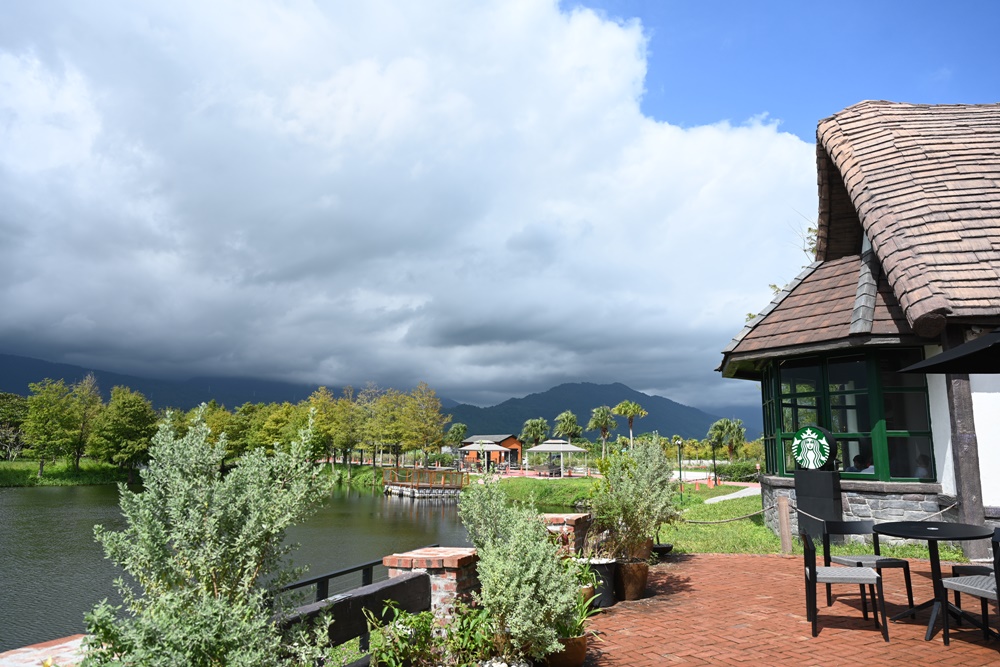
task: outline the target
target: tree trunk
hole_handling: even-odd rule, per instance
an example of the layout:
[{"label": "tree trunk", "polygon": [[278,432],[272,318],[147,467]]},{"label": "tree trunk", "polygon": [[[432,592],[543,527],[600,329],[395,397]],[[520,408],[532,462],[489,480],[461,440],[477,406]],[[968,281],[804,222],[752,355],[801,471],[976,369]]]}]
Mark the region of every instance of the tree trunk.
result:
[{"label": "tree trunk", "polygon": [[45,463],[45,457],[43,456],[39,458],[39,463],[38,478],[42,478],[43,476],[44,467]]},{"label": "tree trunk", "polygon": [[135,470],[134,466],[128,466],[127,471],[127,484],[134,484],[134,476]]}]

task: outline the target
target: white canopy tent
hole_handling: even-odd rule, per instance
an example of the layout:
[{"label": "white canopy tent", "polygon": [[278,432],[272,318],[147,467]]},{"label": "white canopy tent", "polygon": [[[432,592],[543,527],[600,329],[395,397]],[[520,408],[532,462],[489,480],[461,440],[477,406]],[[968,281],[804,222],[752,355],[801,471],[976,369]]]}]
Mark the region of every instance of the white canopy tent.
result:
[{"label": "white canopy tent", "polygon": [[547,440],[536,446],[528,449],[527,452],[552,453],[560,453],[560,476],[564,473],[563,456],[566,453],[589,452],[585,449],[574,445],[564,440],[551,439]]},{"label": "white canopy tent", "polygon": [[[459,448],[459,451],[490,452],[505,452],[509,454],[511,449],[503,446],[491,440],[477,440],[476,442]],[[487,467],[489,460],[487,455],[487,457]]]}]

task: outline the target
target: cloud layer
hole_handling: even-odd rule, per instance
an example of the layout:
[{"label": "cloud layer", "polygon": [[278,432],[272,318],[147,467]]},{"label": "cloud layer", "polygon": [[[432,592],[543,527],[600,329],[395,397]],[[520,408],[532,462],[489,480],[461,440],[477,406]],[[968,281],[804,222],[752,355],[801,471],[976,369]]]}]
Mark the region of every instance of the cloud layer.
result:
[{"label": "cloud layer", "polygon": [[97,8],[69,1],[19,4],[0,37],[0,350],[121,371],[165,375],[255,375],[336,385],[372,381],[404,387],[423,380],[455,400],[486,404],[567,381],[619,382],[694,405],[755,401],[752,384],[720,380],[714,372],[723,346],[770,297],[767,284],[791,279],[804,261],[796,235],[816,209],[814,148],[765,119],[683,128],[643,117],[639,107],[645,84],[647,38],[639,22],[612,22],[593,12],[535,0],[331,3],[183,2]]}]

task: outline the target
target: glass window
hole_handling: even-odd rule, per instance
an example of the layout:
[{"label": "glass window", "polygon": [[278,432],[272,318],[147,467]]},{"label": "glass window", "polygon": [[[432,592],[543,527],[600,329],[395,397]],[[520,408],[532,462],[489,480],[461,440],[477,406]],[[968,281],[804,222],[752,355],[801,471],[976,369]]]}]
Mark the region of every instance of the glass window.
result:
[{"label": "glass window", "polygon": [[769,471],[789,474],[796,468],[791,453],[791,435],[804,426],[815,425],[826,428],[837,437],[840,448],[838,455],[839,469],[852,475],[869,475],[871,479],[935,479],[926,384],[923,375],[899,374],[898,370],[922,359],[922,349],[871,349],[863,352],[826,357],[814,356],[771,363],[764,372],[765,445],[767,449]]},{"label": "glass window", "polygon": [[840,448],[840,454],[843,464],[842,470],[849,473],[874,474],[872,442],[871,438],[859,438],[847,439],[838,439],[838,444]]},{"label": "glass window", "polygon": [[828,386],[830,392],[837,392],[863,390],[867,388],[867,367],[864,355],[856,355],[849,357],[843,357],[831,359],[828,364]]},{"label": "glass window", "polygon": [[893,477],[927,479],[937,479],[932,462],[932,450],[930,438],[926,436],[911,436],[899,437],[891,436],[887,438],[890,467],[890,472]]},{"label": "glass window", "polygon": [[878,359],[880,381],[883,389],[892,388],[921,388],[926,386],[925,375],[920,373],[911,373],[903,374],[895,371],[923,360],[923,352],[918,349],[886,351],[880,353]]},{"label": "glass window", "polygon": [[818,414],[815,398],[799,398],[795,399],[782,399],[782,405],[783,425],[782,430],[786,433],[793,433],[804,426],[811,425],[819,425]]},{"label": "glass window", "polygon": [[917,393],[913,392],[907,393],[888,392],[883,394],[883,400],[886,429],[890,431],[929,431],[930,427],[926,396],[923,392]]},{"label": "glass window", "polygon": [[830,430],[835,433],[850,433],[867,432],[871,430],[869,403],[867,394],[849,394],[845,395],[834,395],[830,397],[830,407],[831,413]]},{"label": "glass window", "polygon": [[780,367],[781,389],[781,395],[809,394],[819,392],[820,382],[820,369],[816,357],[797,360],[790,360],[782,362]]}]

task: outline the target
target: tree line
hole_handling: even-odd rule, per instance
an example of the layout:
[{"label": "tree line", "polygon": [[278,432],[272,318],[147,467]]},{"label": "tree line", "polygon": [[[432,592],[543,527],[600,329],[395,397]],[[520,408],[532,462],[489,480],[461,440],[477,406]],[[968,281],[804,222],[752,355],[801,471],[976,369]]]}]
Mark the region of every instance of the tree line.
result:
[{"label": "tree line", "polygon": [[442,444],[459,444],[465,433],[463,424],[444,431],[452,416],[442,414],[441,403],[434,390],[423,382],[407,393],[370,384],[358,392],[347,386],[338,397],[322,386],[301,403],[246,403],[231,411],[213,400],[200,409],[156,411],[144,395],[127,387],[115,386],[105,404],[92,374],[69,386],[62,380],[47,379],[29,385],[31,395],[0,394],[0,452],[5,460],[13,460],[22,453],[39,459],[38,477],[44,476],[45,462],[63,458],[78,471],[83,456],[121,467],[133,482],[133,472],[148,461],[148,448],[160,422],[167,419],[181,437],[197,411],[203,409],[203,417],[210,430],[210,443],[223,442],[228,460],[260,447],[271,453],[288,446],[311,420],[309,450],[314,460],[342,458],[348,465],[353,451],[370,454],[374,464],[376,452],[398,457],[412,452],[427,455],[439,451]]}]

